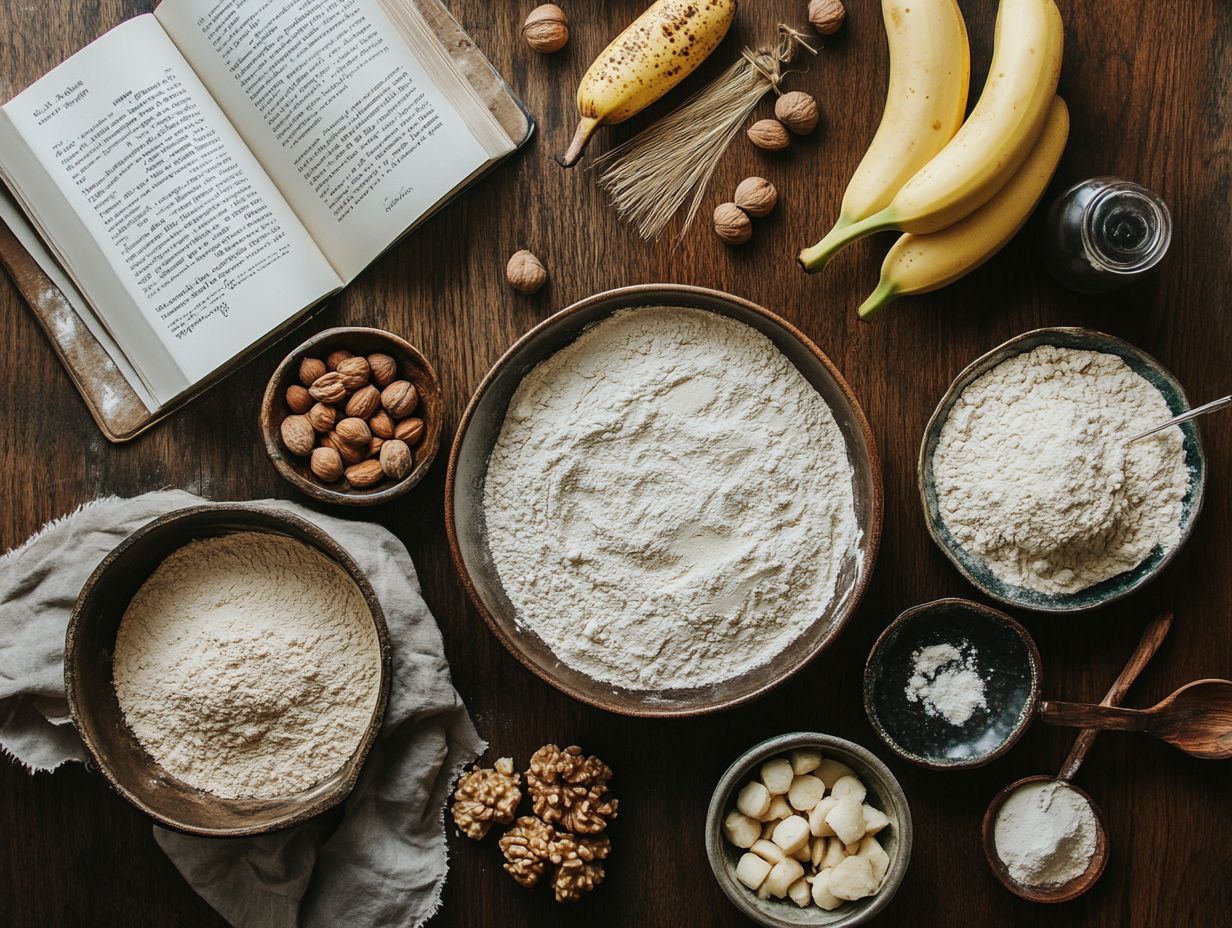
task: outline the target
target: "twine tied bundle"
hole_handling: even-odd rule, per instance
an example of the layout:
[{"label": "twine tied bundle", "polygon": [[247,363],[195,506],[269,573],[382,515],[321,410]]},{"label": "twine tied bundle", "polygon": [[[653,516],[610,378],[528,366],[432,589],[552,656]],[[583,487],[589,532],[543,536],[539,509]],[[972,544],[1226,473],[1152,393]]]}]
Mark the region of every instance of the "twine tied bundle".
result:
[{"label": "twine tied bundle", "polygon": [[706,188],[720,158],[757,103],[769,89],[781,95],[780,85],[785,75],[784,66],[791,62],[799,47],[818,54],[804,34],[784,24],[778,24],[779,39],[773,48],[744,49],[739,60],[670,114],[596,160],[595,167],[601,170],[600,183],[621,218],[633,224],[645,240],[657,239],[669,220],[693,194],[680,233],[681,238],[697,215]]}]

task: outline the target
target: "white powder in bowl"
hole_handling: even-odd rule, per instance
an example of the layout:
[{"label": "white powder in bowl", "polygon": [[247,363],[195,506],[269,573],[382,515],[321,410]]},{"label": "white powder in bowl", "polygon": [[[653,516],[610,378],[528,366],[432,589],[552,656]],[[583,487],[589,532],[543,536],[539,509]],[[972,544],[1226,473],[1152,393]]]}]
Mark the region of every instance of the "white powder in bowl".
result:
[{"label": "white powder in bowl", "polygon": [[1084,873],[1096,851],[1098,824],[1090,804],[1081,794],[1058,781],[1038,781],[1022,785],[1011,793],[998,812],[994,827],[994,841],[997,853],[1014,880],[1024,885],[1040,887],[1064,884]]},{"label": "white powder in bowl", "polygon": [[165,770],[192,786],[224,798],[269,798],[299,793],[340,769],[356,750],[372,717],[379,692],[381,659],[376,629],[362,592],[341,567],[305,543],[279,534],[241,532],[195,541],[169,555],[135,594],[119,625],[113,660],[114,685],[125,720],[143,746]]},{"label": "white powder in bowl", "polygon": [[852,472],[842,435],[826,402],[768,338],[745,324],[698,309],[654,307],[622,311],[598,324],[526,375],[513,397],[488,464],[483,503],[489,547],[500,578],[521,623],[535,631],[562,661],[597,680],[642,690],[694,687],[724,681],[769,661],[825,613],[834,596],[841,563],[854,556],[857,537]]},{"label": "white powder in bowl", "polygon": [[905,697],[910,702],[921,702],[927,715],[940,717],[954,726],[964,725],[979,709],[986,709],[985,685],[977,666],[977,652],[967,641],[956,644],[941,643],[918,649],[913,653],[913,672],[905,688]]},{"label": "white powder in bowl", "polygon": [[1181,432],[1175,427],[1128,445],[1125,439],[1173,416],[1160,391],[1114,354],[1044,345],[1006,360],[971,383],[960,395],[943,425],[932,463],[941,518],[960,545],[981,559],[1000,580],[1046,594],[1065,594],[1079,591],[1139,566],[1157,546],[1167,550],[1179,539],[1183,499],[1190,488]]}]

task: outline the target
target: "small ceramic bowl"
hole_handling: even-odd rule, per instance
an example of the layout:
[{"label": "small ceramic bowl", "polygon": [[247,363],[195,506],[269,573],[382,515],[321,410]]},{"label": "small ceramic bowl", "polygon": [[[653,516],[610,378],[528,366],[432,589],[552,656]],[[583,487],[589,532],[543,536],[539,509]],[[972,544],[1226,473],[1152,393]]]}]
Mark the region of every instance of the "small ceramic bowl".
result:
[{"label": "small ceramic bowl", "polygon": [[[64,665],[66,693],[72,720],[97,769],[124,799],[163,826],[190,834],[218,837],[249,836],[294,826],[342,802],[352,789],[379,731],[388,699],[391,673],[389,635],[381,606],[366,577],[344,548],[313,524],[277,509],[237,504],[209,504],[170,512],[132,533],[104,558],[82,588],[67,628]],[[190,786],[164,770],[146,751],[124,720],[112,679],[112,658],[118,626],[133,596],[165,558],[191,541],[241,531],[284,535],[309,545],[340,565],[358,586],[368,606],[377,633],[381,657],[380,690],[366,733],[349,759],[334,775],[300,793],[269,799],[225,799]]]},{"label": "small ceramic bowl", "polygon": [[[500,358],[473,394],[455,434],[446,480],[445,519],[451,554],[467,593],[499,641],[532,672],[571,697],[610,711],[637,716],[688,716],[721,710],[760,696],[795,674],[835,639],[857,607],[871,575],[881,534],[882,484],[880,465],[870,427],[851,389],[829,359],[799,331],[772,312],[739,297],[717,291],[678,284],[649,284],[622,288],[591,296],[553,315],[528,332]],[[840,565],[834,597],[790,646],[762,665],[716,685],[684,689],[638,690],[601,682],[562,662],[540,637],[520,623],[493,561],[482,510],[483,490],[490,455],[500,433],[512,397],[528,371],[576,339],[584,330],[622,310],[649,306],[676,306],[702,309],[748,324],[773,342],[827,402],[842,434],[853,473],[852,485],[859,538]]]},{"label": "small ceramic bowl", "polygon": [[1038,329],[1016,336],[974,361],[959,374],[942,398],[925,429],[918,460],[918,483],[928,533],[962,575],[983,593],[1005,605],[1042,612],[1072,613],[1094,609],[1128,596],[1158,575],[1186,543],[1202,506],[1206,477],[1206,461],[1196,420],[1179,425],[1184,437],[1185,458],[1190,478],[1189,490],[1183,502],[1180,534],[1176,544],[1166,551],[1158,547],[1137,567],[1088,588],[1069,594],[1046,594],[1008,583],[998,578],[978,556],[964,548],[949,531],[939,510],[932,460],[944,425],[961,394],[973,381],[1010,358],[1046,344],[1113,354],[1121,357],[1130,368],[1158,389],[1174,415],[1186,411],[1190,406],[1182,387],[1153,357],[1121,339],[1085,328],[1062,327]]},{"label": "small ceramic bowl", "polygon": [[[964,599],[942,599],[907,609],[877,638],[866,663],[863,686],[864,708],[875,731],[890,749],[907,761],[933,769],[962,769],[981,766],[1003,755],[1018,741],[1034,717],[1040,694],[1040,656],[1032,637],[1018,622],[996,610]],[[922,701],[907,696],[914,669],[914,655],[918,650],[943,643],[954,644],[965,657],[972,656],[972,665],[984,684],[985,709],[978,708],[962,725],[954,725],[941,716],[929,714]]]},{"label": "small ceramic bowl", "polygon": [[[365,327],[337,327],[315,334],[285,357],[275,370],[267,386],[260,409],[260,425],[267,452],[276,469],[292,486],[318,502],[355,506],[373,506],[396,499],[414,487],[426,474],[439,449],[444,414],[441,388],[433,367],[420,352],[404,339],[383,330]],[[384,353],[394,358],[398,365],[398,377],[409,381],[415,386],[420,398],[416,416],[424,420],[424,435],[413,448],[413,469],[401,482],[385,478],[375,486],[362,489],[350,487],[343,480],[329,485],[315,477],[309,469],[308,460],[291,454],[282,443],[280,425],[291,412],[286,403],[286,388],[298,382],[299,365],[304,357],[323,358],[341,348],[359,355]]]},{"label": "small ceramic bowl", "polygon": [[[706,819],[705,843],[710,867],[723,893],[746,917],[767,928],[797,928],[801,926],[825,926],[829,928],[849,928],[869,922],[889,904],[904,877],[911,854],[913,834],[911,815],[905,792],[889,769],[870,751],[850,741],[823,733],[797,732],[771,738],[746,751],[724,773],[713,792]],[[734,806],[737,792],[755,776],[760,763],[798,748],[819,748],[824,758],[836,760],[851,768],[868,789],[867,802],[887,814],[891,823],[876,836],[891,860],[881,887],[877,895],[846,903],[830,912],[813,905],[802,908],[787,899],[761,899],[735,878],[736,865],[745,852],[729,843],[723,835],[723,819]]]}]

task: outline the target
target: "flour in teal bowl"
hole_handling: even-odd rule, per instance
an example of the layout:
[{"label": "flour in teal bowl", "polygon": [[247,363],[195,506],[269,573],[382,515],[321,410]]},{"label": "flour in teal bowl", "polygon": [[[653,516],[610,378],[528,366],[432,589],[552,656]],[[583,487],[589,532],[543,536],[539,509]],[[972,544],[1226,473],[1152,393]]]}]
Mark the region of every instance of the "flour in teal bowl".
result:
[{"label": "flour in teal bowl", "polygon": [[1175,427],[1127,445],[1125,439],[1173,416],[1161,392],[1114,354],[1046,344],[1008,359],[972,382],[958,398],[943,426],[932,460],[939,512],[952,537],[1003,582],[1047,594],[1072,594],[1139,566],[1157,547],[1167,551],[1180,539],[1183,502],[1190,486],[1181,430]]}]

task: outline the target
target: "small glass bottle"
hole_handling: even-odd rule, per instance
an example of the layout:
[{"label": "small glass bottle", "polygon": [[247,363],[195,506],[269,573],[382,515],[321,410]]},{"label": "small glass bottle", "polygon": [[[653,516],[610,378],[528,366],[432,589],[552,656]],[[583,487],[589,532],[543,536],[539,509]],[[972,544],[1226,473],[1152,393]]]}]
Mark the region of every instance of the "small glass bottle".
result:
[{"label": "small glass bottle", "polygon": [[1073,186],[1051,205],[1047,219],[1044,244],[1045,261],[1053,276],[1065,286],[1082,293],[1101,293],[1120,288],[1141,277],[1157,265],[1168,249],[1172,232],[1171,216],[1165,203],[1148,188],[1113,177],[1104,176],[1090,179]]}]

